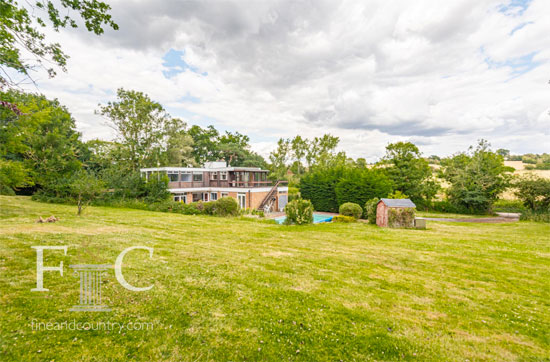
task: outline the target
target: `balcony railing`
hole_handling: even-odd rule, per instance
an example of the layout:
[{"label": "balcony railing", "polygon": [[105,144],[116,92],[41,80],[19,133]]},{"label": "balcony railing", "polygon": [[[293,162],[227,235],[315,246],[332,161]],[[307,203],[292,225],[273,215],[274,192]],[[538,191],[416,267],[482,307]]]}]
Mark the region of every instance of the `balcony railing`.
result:
[{"label": "balcony railing", "polygon": [[237,188],[248,187],[246,188],[263,187],[270,187],[274,185],[274,182],[269,180],[259,181],[248,181],[226,180],[206,180],[202,181],[197,181],[189,182],[179,181],[169,182],[168,188],[172,189],[177,188],[189,188],[212,187],[220,187],[229,188],[233,187]]}]

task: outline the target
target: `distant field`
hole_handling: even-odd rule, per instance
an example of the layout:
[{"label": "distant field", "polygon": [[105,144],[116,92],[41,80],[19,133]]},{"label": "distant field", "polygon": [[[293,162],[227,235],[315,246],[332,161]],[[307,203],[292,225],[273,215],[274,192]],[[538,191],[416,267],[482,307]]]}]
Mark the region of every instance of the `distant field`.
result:
[{"label": "distant field", "polygon": [[513,173],[517,175],[533,174],[545,178],[550,178],[550,170],[526,170],[525,167],[526,163],[525,165],[522,161],[504,161],[505,165],[508,166],[513,167],[516,171]]},{"label": "distant field", "polygon": [[[260,221],[158,213],[135,210],[93,207],[85,210],[85,216],[75,217],[76,207],[32,202],[28,197],[0,197],[0,361],[379,361],[383,360],[438,361],[548,361],[550,341],[550,224],[525,222],[488,224],[428,222],[428,230],[391,230],[365,224],[324,224],[301,227],[277,225]],[[134,251],[125,256],[124,277],[135,286],[155,285],[147,292],[126,291],[117,281],[112,270],[108,271],[101,286],[104,300],[112,312],[72,312],[68,310],[79,301],[79,279],[68,266],[75,264],[113,264],[121,250],[138,244],[155,248],[151,260],[145,251]],[[155,329],[110,331],[32,330],[33,323],[72,321],[80,322],[152,323]],[[64,275],[45,271],[44,282],[50,292],[30,292],[36,283],[36,254],[31,245],[69,246],[67,257],[60,251],[45,250],[45,265],[52,266],[64,261]],[[34,220],[54,214],[61,219],[55,224],[37,224]]]}]

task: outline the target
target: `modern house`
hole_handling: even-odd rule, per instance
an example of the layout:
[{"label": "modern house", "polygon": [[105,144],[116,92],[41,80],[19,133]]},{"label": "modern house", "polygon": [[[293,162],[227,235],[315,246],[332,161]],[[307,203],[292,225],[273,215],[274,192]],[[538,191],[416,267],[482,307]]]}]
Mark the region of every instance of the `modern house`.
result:
[{"label": "modern house", "polygon": [[[391,199],[383,198],[377,203],[376,222],[377,225],[383,227],[414,227],[414,212],[416,205],[409,199]],[[403,218],[403,220],[390,220],[390,213],[392,213],[392,209],[396,215],[408,209],[412,211],[412,218]]]},{"label": "modern house", "polygon": [[288,187],[284,185],[286,181],[273,182],[267,179],[268,171],[253,167],[234,167],[226,166],[225,162],[208,162],[202,168],[172,167],[144,168],[140,170],[142,176],[148,180],[152,177],[158,177],[165,173],[169,180],[168,189],[172,194],[175,201],[187,203],[202,201],[213,201],[226,196],[235,198],[241,208],[248,208],[268,211],[281,211],[288,202]]}]

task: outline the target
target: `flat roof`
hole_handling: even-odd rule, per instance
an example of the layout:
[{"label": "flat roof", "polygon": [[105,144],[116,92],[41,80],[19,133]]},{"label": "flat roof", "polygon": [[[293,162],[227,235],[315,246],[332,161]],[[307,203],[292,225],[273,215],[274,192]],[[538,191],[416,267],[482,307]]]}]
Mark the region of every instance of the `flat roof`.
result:
[{"label": "flat roof", "polygon": [[203,168],[181,167],[156,167],[154,168],[141,168],[139,172],[156,171],[173,171],[206,172],[231,171],[243,171],[264,172],[268,172],[267,170],[263,170],[257,167],[231,167],[209,168]]}]

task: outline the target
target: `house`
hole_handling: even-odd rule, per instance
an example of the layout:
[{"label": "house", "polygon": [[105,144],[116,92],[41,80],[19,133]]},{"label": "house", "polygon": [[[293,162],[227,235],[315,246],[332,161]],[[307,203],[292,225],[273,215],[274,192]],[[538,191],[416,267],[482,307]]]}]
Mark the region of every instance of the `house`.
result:
[{"label": "house", "polygon": [[236,199],[240,207],[270,211],[282,210],[288,201],[288,187],[284,185],[286,181],[273,182],[267,179],[268,171],[253,167],[236,167],[226,166],[225,162],[208,162],[201,168],[179,167],[161,167],[140,169],[141,174],[146,180],[165,174],[169,178],[168,189],[173,197],[174,201],[189,203],[200,201],[214,201],[222,197],[228,196]]},{"label": "house", "polygon": [[389,199],[383,198],[377,203],[376,222],[377,225],[383,227],[414,227],[414,212],[416,205],[409,199]]}]

